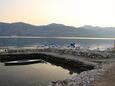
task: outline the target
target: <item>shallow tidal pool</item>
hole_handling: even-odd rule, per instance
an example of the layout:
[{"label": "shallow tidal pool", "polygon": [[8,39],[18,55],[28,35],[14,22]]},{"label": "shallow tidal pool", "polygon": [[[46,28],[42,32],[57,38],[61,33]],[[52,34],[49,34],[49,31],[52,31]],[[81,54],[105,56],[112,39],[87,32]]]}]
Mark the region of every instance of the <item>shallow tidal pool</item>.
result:
[{"label": "shallow tidal pool", "polygon": [[66,69],[60,66],[57,66],[52,64],[48,62],[44,62],[46,63],[40,63],[25,65],[19,65],[5,66],[4,63],[0,63],[0,86],[38,86],[42,85],[40,86],[45,86],[52,81],[58,80],[62,80],[68,77],[70,77],[74,75],[77,75],[77,73],[72,71],[72,69],[70,72],[70,70],[66,68]]}]

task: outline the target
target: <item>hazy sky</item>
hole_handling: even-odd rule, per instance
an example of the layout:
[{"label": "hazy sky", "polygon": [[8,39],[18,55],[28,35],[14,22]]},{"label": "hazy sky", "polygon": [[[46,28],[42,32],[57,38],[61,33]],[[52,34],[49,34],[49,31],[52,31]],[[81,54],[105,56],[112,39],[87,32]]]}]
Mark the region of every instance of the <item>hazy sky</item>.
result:
[{"label": "hazy sky", "polygon": [[0,22],[24,22],[38,25],[42,24],[57,23],[62,23],[62,24],[78,26],[85,25],[103,26],[114,26],[115,28],[115,0],[0,0]]}]

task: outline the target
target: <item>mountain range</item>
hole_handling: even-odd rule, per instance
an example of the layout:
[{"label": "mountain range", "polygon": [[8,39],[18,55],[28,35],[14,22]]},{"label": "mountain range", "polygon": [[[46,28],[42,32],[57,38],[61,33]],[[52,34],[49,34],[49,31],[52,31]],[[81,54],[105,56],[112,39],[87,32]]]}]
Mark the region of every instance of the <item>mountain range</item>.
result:
[{"label": "mountain range", "polygon": [[54,37],[58,36],[56,37],[115,37],[115,28],[113,27],[96,27],[87,25],[85,26],[80,27],[68,26],[62,24],[50,23],[52,24],[38,26],[25,23],[21,22],[11,23],[6,23],[0,22],[0,36],[15,36],[13,35],[20,36],[43,36],[47,37],[46,36],[50,37],[54,36]]}]

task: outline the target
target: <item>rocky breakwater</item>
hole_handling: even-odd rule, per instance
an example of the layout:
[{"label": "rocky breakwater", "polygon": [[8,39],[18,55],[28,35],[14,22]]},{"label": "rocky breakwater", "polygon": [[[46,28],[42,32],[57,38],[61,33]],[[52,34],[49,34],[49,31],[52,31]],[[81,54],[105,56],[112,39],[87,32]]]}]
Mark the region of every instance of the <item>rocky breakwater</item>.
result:
[{"label": "rocky breakwater", "polygon": [[[113,53],[112,53],[105,51],[101,51],[91,50],[81,49],[77,50],[71,49],[52,49],[48,48],[50,49],[46,49],[43,51],[50,52],[58,53],[62,55],[64,55],[62,54],[70,55],[83,57],[93,59],[104,59],[111,58],[113,55]],[[114,56],[115,56],[115,55],[114,55]]]},{"label": "rocky breakwater", "polygon": [[77,50],[71,49],[65,49],[61,48],[63,49],[59,48],[48,48],[44,49],[46,48],[40,49],[39,48],[33,49],[29,49],[18,48],[14,49],[6,49],[5,52],[1,52],[0,54],[8,53],[12,54],[13,53],[31,53],[46,52],[57,53],[63,55],[71,55],[76,56],[80,57],[78,56],[92,59],[105,59],[110,58],[115,56],[115,54],[105,51],[99,51],[91,50],[81,49]]}]

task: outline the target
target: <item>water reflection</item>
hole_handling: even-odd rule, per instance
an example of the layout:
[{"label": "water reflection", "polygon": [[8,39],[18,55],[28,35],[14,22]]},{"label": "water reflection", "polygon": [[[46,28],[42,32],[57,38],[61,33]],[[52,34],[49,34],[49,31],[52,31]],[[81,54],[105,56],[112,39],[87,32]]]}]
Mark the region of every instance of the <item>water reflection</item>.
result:
[{"label": "water reflection", "polygon": [[59,63],[56,61],[53,62],[53,61],[45,59],[46,60],[38,59],[27,59],[25,60],[20,60],[14,61],[16,60],[12,61],[7,61],[3,62],[4,64],[4,66],[17,66],[21,65],[19,66],[23,65],[21,66],[26,65],[39,64],[49,64],[49,63],[54,67],[60,67],[65,70],[66,70],[70,71],[68,73],[71,75],[75,73],[79,73],[85,70],[81,70],[79,66],[77,69],[74,67],[70,67],[62,63]]},{"label": "water reflection", "polygon": [[[72,69],[68,67],[68,69],[66,66],[66,68],[59,66],[58,66],[54,64],[52,66],[52,64],[48,62],[42,63],[44,62],[37,62],[39,63],[34,64],[36,63],[33,64],[33,63],[30,65],[31,64],[27,65],[22,65],[18,66],[15,64],[11,66],[10,65],[4,66],[3,63],[0,63],[0,77],[4,77],[2,78],[0,78],[0,86],[37,86],[41,85],[45,86],[48,83],[52,81],[58,80],[62,80],[66,78],[71,76],[72,75],[76,75],[77,73]],[[74,69],[77,70],[77,68]]]},{"label": "water reflection", "polygon": [[4,62],[5,67],[6,66],[10,66],[23,65],[29,65],[37,63],[47,63],[43,60],[39,59],[35,59],[31,60],[20,60],[12,61],[8,61]]}]

